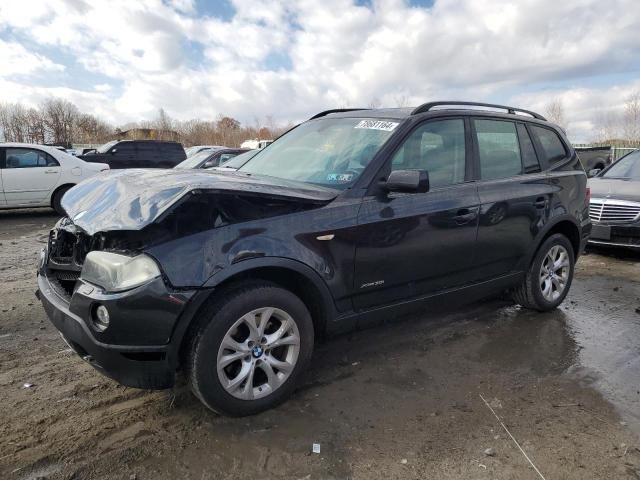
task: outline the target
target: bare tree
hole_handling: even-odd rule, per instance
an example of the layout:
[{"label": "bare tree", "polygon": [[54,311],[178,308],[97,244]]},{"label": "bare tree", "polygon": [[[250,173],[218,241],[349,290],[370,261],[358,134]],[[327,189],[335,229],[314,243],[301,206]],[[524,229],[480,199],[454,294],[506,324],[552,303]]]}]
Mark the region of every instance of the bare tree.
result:
[{"label": "bare tree", "polygon": [[379,98],[377,97],[373,97],[369,103],[368,107],[372,109],[375,109],[380,107],[381,106],[381,102]]},{"label": "bare tree", "polygon": [[12,142],[26,142],[31,141],[29,117],[30,111],[20,104],[4,104],[0,109],[0,130],[5,141]]},{"label": "bare tree", "polygon": [[40,110],[34,108],[30,108],[27,112],[27,116],[28,128],[29,133],[27,141],[30,143],[38,143],[40,144],[45,143],[46,135],[46,127],[43,114]]},{"label": "bare tree", "polygon": [[172,140],[174,135],[173,134],[173,126],[174,122],[165,111],[163,108],[160,108],[156,119],[153,123],[155,128],[158,132],[158,138],[162,140]]},{"label": "bare tree", "polygon": [[395,99],[396,107],[401,108],[407,107],[408,103],[408,98],[407,96],[403,94],[404,95],[399,95],[395,97]]},{"label": "bare tree", "polygon": [[214,121],[195,119],[183,122],[172,119],[161,107],[156,118],[152,120],[143,120],[122,125],[116,129],[96,116],[80,112],[74,104],[66,100],[51,97],[38,108],[27,108],[19,104],[0,104],[0,140],[10,142],[53,143],[68,145],[74,143],[100,143],[122,137],[122,131],[134,128],[147,128],[156,129],[157,139],[177,139],[187,146],[194,145],[218,144],[238,147],[245,140],[258,138],[263,139],[275,138],[290,129],[292,125],[278,125],[272,116],[268,116],[262,121],[255,119],[254,125],[244,127],[237,119],[227,116],[221,115]]},{"label": "bare tree", "polygon": [[623,123],[622,129],[625,139],[632,142],[640,141],[640,91],[636,91],[627,98],[624,106]]},{"label": "bare tree", "polygon": [[41,108],[44,118],[44,122],[46,129],[46,140],[49,142],[64,145],[70,145],[73,139],[74,124],[79,114],[79,109],[72,103],[63,99],[52,98],[45,101]]},{"label": "bare tree", "polygon": [[563,101],[559,98],[557,98],[552,100],[546,105],[545,110],[545,115],[549,121],[566,129],[566,124],[564,108]]}]

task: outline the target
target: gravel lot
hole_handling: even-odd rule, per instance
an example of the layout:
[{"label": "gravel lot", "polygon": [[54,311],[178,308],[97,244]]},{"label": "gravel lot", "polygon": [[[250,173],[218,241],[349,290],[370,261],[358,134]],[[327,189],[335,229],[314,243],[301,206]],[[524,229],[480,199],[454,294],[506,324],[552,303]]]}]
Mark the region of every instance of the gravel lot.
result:
[{"label": "gravel lot", "polygon": [[[187,479],[266,478],[301,479],[428,479],[533,479],[540,478],[484,402],[481,394],[546,479],[640,478],[640,254],[596,250],[581,258],[569,298],[559,310],[546,314],[534,314],[498,300],[472,305],[454,313],[430,312],[378,328],[341,337],[318,347],[311,370],[292,399],[277,409],[251,418],[231,419],[210,414],[183,386],[159,393],[125,388],[103,377],[69,351],[47,319],[35,296],[35,266],[39,251],[57,217],[50,210],[0,211],[0,280],[4,288],[0,300],[0,478],[107,479]],[[321,454],[310,453],[313,442],[321,444]]]}]

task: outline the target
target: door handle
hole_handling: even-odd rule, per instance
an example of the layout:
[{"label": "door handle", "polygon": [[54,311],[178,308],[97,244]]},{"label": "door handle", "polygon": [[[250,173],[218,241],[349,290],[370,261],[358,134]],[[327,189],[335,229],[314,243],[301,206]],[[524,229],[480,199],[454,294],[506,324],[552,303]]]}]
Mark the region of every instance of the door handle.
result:
[{"label": "door handle", "polygon": [[47,170],[43,173],[48,174],[54,174],[58,172],[55,170]]},{"label": "door handle", "polygon": [[545,208],[547,204],[547,202],[545,198],[543,197],[538,197],[534,203],[535,207],[539,209]]}]

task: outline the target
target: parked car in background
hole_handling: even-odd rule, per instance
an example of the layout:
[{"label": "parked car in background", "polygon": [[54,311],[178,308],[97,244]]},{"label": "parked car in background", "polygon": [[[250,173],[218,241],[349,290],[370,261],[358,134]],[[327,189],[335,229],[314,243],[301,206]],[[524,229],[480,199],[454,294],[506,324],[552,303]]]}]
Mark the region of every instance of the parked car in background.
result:
[{"label": "parked car in background", "polygon": [[593,170],[603,170],[612,163],[611,152],[611,146],[603,146],[601,147],[575,147],[576,152],[586,172],[590,172]]},{"label": "parked car in background", "polygon": [[241,145],[241,148],[256,149],[260,149],[264,148],[274,142],[272,141],[274,140],[265,140],[252,139],[244,141]]},{"label": "parked car in background", "polygon": [[311,357],[316,339],[401,316],[409,311],[436,304],[459,304],[507,291],[519,305],[542,312],[556,308],[565,298],[571,285],[575,263],[586,242],[591,227],[586,174],[562,130],[535,113],[511,107],[463,102],[431,102],[412,109],[341,109],[322,112],[289,131],[234,172],[187,170],[114,172],[73,188],[62,201],[69,214],[54,227],[38,268],[38,294],[51,321],[80,356],[124,385],[142,388],[168,388],[174,384],[176,370],[182,368],[195,395],[210,409],[229,415],[253,415],[287,399]]},{"label": "parked car in background", "polygon": [[589,180],[589,185],[591,190],[590,215],[593,227],[589,241],[594,244],[619,246],[640,249],[640,151],[636,151],[626,155],[612,165]]},{"label": "parked car in background", "polygon": [[185,151],[180,143],[172,141],[142,140],[115,140],[107,143],[96,149],[77,157],[89,162],[107,163],[112,169],[135,168],[171,168],[183,161],[186,157]]},{"label": "parked car in background", "polygon": [[185,148],[185,153],[187,158],[188,158],[202,151],[207,150],[216,150],[225,149],[229,147],[217,145],[197,145]]},{"label": "parked car in background", "polygon": [[109,165],[102,163],[89,163],[68,154],[58,148],[33,144],[13,143],[0,143],[0,208],[47,207],[53,207],[60,215],[64,215],[64,211],[61,206],[61,199],[67,190],[84,180],[109,169]]},{"label": "parked car in background", "polygon": [[220,166],[216,167],[215,170],[222,171],[233,171],[237,170],[245,164],[257,154],[262,150],[259,149],[253,149],[245,152],[234,157],[227,161],[220,164]]},{"label": "parked car in background", "polygon": [[218,149],[214,150],[203,150],[193,155],[174,167],[177,169],[195,169],[202,168],[206,169],[216,167],[239,155],[248,151],[247,149]]}]

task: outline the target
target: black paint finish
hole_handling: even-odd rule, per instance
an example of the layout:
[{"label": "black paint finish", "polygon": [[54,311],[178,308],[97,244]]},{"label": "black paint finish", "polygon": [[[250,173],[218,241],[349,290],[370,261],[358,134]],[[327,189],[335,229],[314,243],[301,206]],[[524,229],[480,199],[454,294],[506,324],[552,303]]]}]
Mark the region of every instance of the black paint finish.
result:
[{"label": "black paint finish", "polygon": [[[62,202],[79,230],[78,246],[147,254],[156,259],[163,273],[163,280],[116,295],[102,292],[74,293],[66,310],[86,324],[93,302],[106,302],[117,312],[114,327],[106,336],[87,330],[80,340],[88,352],[97,345],[125,345],[134,350],[150,344],[163,345],[163,365],[172,372],[177,366],[183,338],[203,302],[239,278],[266,278],[284,283],[302,296],[314,299],[317,334],[346,331],[370,320],[383,321],[432,301],[464,302],[490,295],[518,284],[543,238],[556,230],[568,236],[579,255],[591,229],[586,198],[586,175],[562,131],[544,121],[519,115],[458,110],[433,110],[411,116],[411,109],[339,111],[323,117],[384,118],[401,122],[352,187],[342,191],[231,172],[186,171],[175,173],[133,171],[114,173],[72,189]],[[414,193],[386,191],[380,183],[388,177],[392,155],[409,133],[425,122],[444,118],[464,118],[466,143],[466,173],[463,183]],[[548,165],[539,141],[528,142],[530,158],[540,158],[540,170],[495,180],[482,180],[479,175],[478,152],[472,125],[475,117],[517,122],[519,135],[527,134],[526,125],[540,125],[556,131],[566,146],[567,156]],[[41,293],[50,316],[60,317],[55,311],[59,303],[45,300],[55,294],[49,290]],[[68,322],[55,321],[56,326],[63,331]],[[163,375],[157,386],[167,386]],[[48,276],[46,265],[39,275]]]}]

